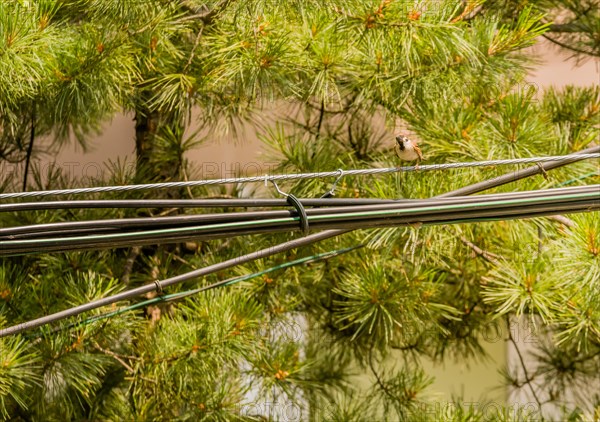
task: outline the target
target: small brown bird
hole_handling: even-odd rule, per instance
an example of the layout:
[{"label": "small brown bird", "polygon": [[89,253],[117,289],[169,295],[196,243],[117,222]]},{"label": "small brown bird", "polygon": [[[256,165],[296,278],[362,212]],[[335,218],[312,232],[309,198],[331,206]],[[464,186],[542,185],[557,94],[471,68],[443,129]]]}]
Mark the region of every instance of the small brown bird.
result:
[{"label": "small brown bird", "polygon": [[395,138],[396,139],[395,152],[400,159],[404,161],[413,161],[417,160],[416,169],[418,169],[420,162],[423,160],[423,156],[421,150],[416,143],[405,136],[400,135]]}]

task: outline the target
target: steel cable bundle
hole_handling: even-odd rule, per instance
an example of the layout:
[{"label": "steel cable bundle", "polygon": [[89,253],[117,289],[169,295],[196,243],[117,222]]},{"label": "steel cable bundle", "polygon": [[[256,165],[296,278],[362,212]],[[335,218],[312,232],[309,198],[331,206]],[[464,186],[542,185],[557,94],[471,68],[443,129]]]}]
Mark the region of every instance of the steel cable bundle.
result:
[{"label": "steel cable bundle", "polygon": [[[293,231],[298,230],[300,217],[292,210],[252,211],[187,215],[171,217],[151,217],[55,223],[4,228],[0,229],[0,256],[57,251],[123,247],[190,240],[205,240],[243,235]],[[346,200],[346,206],[311,208],[306,209],[310,230],[341,229],[354,229],[406,225],[419,223],[438,224],[512,218],[523,218],[562,213],[600,210],[600,185],[572,187],[465,197],[435,198],[419,200],[382,201],[365,206],[361,200],[357,200],[357,205],[351,205],[352,199]],[[324,206],[332,200],[328,199],[317,202]]]}]

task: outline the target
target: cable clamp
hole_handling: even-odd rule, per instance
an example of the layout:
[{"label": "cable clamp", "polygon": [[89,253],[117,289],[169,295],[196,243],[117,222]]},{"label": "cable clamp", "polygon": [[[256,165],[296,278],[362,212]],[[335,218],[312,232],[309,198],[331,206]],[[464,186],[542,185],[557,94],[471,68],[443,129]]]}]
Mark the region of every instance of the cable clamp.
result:
[{"label": "cable clamp", "polygon": [[291,194],[287,194],[287,202],[295,208],[298,214],[300,222],[300,227],[303,232],[305,236],[309,234],[309,228],[308,217],[304,206],[303,206],[298,198]]},{"label": "cable clamp", "polygon": [[304,235],[308,235],[309,231],[309,225],[308,218],[305,207],[302,204],[298,198],[291,194],[288,194],[282,191],[274,180],[271,180],[274,186],[278,193],[286,198],[288,204],[294,207],[298,214],[299,219],[300,223],[300,227]]},{"label": "cable clamp", "polygon": [[338,183],[344,175],[344,170],[342,169],[338,169],[337,172],[338,176],[331,187],[331,189],[320,198],[329,198],[335,195],[335,189]]},{"label": "cable clamp", "polygon": [[156,286],[156,290],[158,295],[161,296],[163,295],[163,289],[161,284],[159,280],[154,280],[154,282]]}]

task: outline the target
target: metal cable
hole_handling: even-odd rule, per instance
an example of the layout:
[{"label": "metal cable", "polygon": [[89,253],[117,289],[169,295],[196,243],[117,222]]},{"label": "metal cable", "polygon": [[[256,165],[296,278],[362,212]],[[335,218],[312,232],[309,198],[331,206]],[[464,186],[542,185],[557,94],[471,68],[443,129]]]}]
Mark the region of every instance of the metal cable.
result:
[{"label": "metal cable", "polygon": [[296,266],[302,264],[309,264],[326,260],[355,250],[363,247],[365,245],[361,244],[356,246],[326,252],[286,262],[254,273],[233,277],[194,289],[160,296],[140,302],[112,311],[91,317],[81,322],[73,322],[65,327],[59,326],[51,331],[55,332],[67,329],[82,326],[131,311],[156,303],[174,302],[197,294],[206,291],[222,287],[231,285],[258,277],[262,275]]},{"label": "metal cable", "polygon": [[[212,179],[201,180],[117,186],[110,186],[82,188],[39,191],[6,193],[0,194],[0,199],[58,195],[127,191],[134,191],[156,189],[204,186],[208,185],[250,183],[275,181],[309,179],[316,178],[326,178],[340,175],[340,170],[323,172],[270,175],[247,177]],[[561,156],[536,157],[468,162],[435,164],[415,166],[342,170],[344,176],[361,175],[372,175],[398,172],[444,170],[451,169],[494,166],[520,164],[550,162],[561,163],[593,158],[600,158],[600,152],[590,153],[585,151],[581,153]],[[600,147],[596,148],[600,151]]]},{"label": "metal cable", "polygon": [[[74,200],[27,202],[4,204],[0,204],[0,212],[10,212],[59,209],[97,209],[116,208],[120,209],[159,208],[218,208],[222,207],[243,208],[288,207],[289,204],[286,199],[255,198],[219,198],[217,199],[136,199],[114,200]],[[304,206],[340,206],[376,204],[393,202],[394,200],[371,198],[309,198],[300,200]]]},{"label": "metal cable", "polygon": [[[161,288],[238,265],[292,249],[301,246],[307,245],[352,231],[352,229],[331,229],[270,247],[252,253],[167,279],[161,282]],[[91,310],[123,300],[133,298],[157,289],[154,283],[150,283],[143,286],[117,294],[49,315],[9,327],[0,330],[0,337],[16,334],[26,330],[78,315],[84,312]],[[486,181],[446,193],[443,197],[466,195],[484,190]],[[513,174],[508,174],[509,178],[497,178],[491,180],[498,180],[494,187],[515,180]],[[560,162],[557,167],[579,160],[583,154],[572,154],[570,160]],[[584,154],[593,150],[599,151],[600,147],[594,147],[583,151]],[[470,186],[478,186],[477,190],[469,191]],[[540,168],[532,167],[540,172]]]},{"label": "metal cable", "polygon": [[[564,213],[588,212],[600,210],[600,200],[589,200],[557,204],[549,204],[506,209],[501,212],[494,210],[484,210],[476,213],[472,211],[462,212],[454,212],[443,215],[393,216],[380,217],[376,216],[366,219],[351,218],[347,219],[319,221],[310,224],[313,230],[347,229],[351,230],[390,227],[399,227],[416,224],[431,225],[444,225],[460,223],[468,223],[540,217]],[[192,230],[167,237],[163,235],[159,236],[109,242],[103,241],[89,242],[66,246],[60,244],[54,245],[14,247],[9,250],[0,251],[1,256],[11,256],[55,252],[93,250],[131,246],[141,246],[155,244],[164,244],[188,241],[206,241],[244,235],[271,234],[298,231],[297,221],[290,220],[284,223],[271,224],[270,226],[239,228],[209,233],[198,234]]]},{"label": "metal cable", "polygon": [[[93,232],[106,232],[120,230],[120,233],[141,230],[181,227],[202,224],[211,224],[233,222],[239,222],[262,219],[283,218],[296,215],[292,210],[283,210],[279,211],[249,211],[245,212],[189,214],[176,216],[127,218],[50,223],[20,226],[0,228],[0,241],[37,237],[77,235],[85,233],[98,234]],[[344,199],[343,206],[324,208],[308,208],[306,211],[309,216],[350,212],[359,212],[390,209],[400,209],[427,206],[476,203],[484,201],[516,199],[523,198],[529,200],[539,197],[545,197],[556,195],[600,191],[600,185],[585,185],[573,187],[545,189],[532,191],[481,195],[474,197],[453,197],[418,199],[388,200],[378,200],[371,202],[367,202],[361,199]],[[329,201],[337,205],[340,201],[331,199],[318,200],[319,207],[331,205]],[[302,204],[308,206],[313,200],[300,199]]]},{"label": "metal cable", "polygon": [[[189,280],[210,274],[249,262],[317,242],[346,233],[350,230],[329,230],[289,241],[241,256],[160,281],[160,287],[163,288]],[[4,337],[70,317],[104,306],[120,301],[130,299],[156,290],[157,285],[153,282],[148,284],[110,296],[83,304],[69,309],[9,327],[0,330],[0,337]]]},{"label": "metal cable", "polygon": [[[438,224],[461,219],[473,220],[484,217],[496,216],[500,218],[513,215],[524,217],[542,212],[553,214],[560,212],[590,211],[599,209],[600,199],[599,185],[557,189],[558,193],[548,193],[542,196],[543,191],[524,192],[490,195],[493,199],[482,196],[466,201],[462,198],[436,202],[416,200],[410,203],[352,207],[342,207],[335,209],[311,209],[307,220],[316,231],[331,228],[344,227],[356,229],[366,227],[374,220],[384,219],[383,225],[391,226],[429,221]],[[299,217],[293,217],[286,211],[287,216],[272,219],[274,211],[266,212],[266,218],[245,218],[242,213],[231,221],[198,225],[198,220],[183,225],[159,229],[120,232],[87,236],[77,236],[67,237],[59,231],[61,237],[13,239],[8,236],[0,243],[0,255],[12,255],[18,253],[36,253],[54,251],[80,250],[88,248],[121,247],[142,243],[165,243],[166,239],[179,240],[193,236],[197,240],[204,240],[218,235],[230,237],[245,234],[261,234],[284,230],[293,231],[298,228]],[[42,231],[41,237],[47,233]]]},{"label": "metal cable", "polygon": [[565,156],[565,160],[548,162],[537,166],[533,166],[528,168],[487,180],[450,192],[436,196],[438,198],[453,196],[459,196],[468,195],[509,183],[540,173],[547,170],[551,170],[577,161],[584,155],[599,155],[595,153],[600,152],[600,146],[594,146],[581,151],[576,154]]}]

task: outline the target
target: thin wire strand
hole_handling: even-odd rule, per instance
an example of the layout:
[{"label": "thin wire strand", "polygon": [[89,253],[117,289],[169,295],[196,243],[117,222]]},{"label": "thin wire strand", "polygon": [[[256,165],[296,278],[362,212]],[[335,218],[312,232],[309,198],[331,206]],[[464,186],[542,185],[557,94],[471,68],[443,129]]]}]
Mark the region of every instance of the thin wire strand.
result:
[{"label": "thin wire strand", "polygon": [[398,172],[425,171],[443,170],[464,168],[483,167],[548,162],[556,162],[600,158],[600,153],[584,153],[568,155],[481,161],[422,165],[418,167],[414,166],[383,168],[369,168],[365,169],[337,170],[324,172],[266,175],[247,177],[213,179],[145,184],[81,188],[24,192],[4,193],[0,195],[0,199],[58,195],[96,193],[104,192],[133,191],[171,188],[204,186],[208,185],[254,183],[260,182],[325,178],[339,176],[341,170],[344,176],[385,174]]},{"label": "thin wire strand", "polygon": [[[78,200],[46,201],[19,202],[4,204],[0,204],[0,213],[4,212],[45,210],[56,209],[96,209],[117,208],[121,209],[142,208],[220,208],[224,207],[235,208],[246,208],[289,207],[289,203],[285,199],[253,198],[209,198],[207,199],[137,199],[115,200],[106,199]],[[349,206],[386,203],[397,201],[392,199],[366,198],[301,198],[302,205],[311,207],[338,206]]]},{"label": "thin wire strand", "polygon": [[[323,240],[341,235],[350,231],[346,229],[329,230],[285,242],[221,262],[217,263],[182,274],[161,280],[162,289],[176,284],[237,266],[259,259],[264,258],[296,248],[313,244]],[[156,283],[152,282],[147,284],[106,297],[98,299],[61,311],[42,317],[8,327],[0,329],[0,337],[4,337],[77,315],[104,306],[120,301],[130,299],[156,290]]]},{"label": "thin wire strand", "polygon": [[176,301],[210,290],[235,284],[255,278],[278,270],[282,270],[302,264],[306,264],[319,262],[345,254],[363,247],[364,243],[356,246],[326,252],[301,258],[274,266],[254,273],[233,277],[204,286],[189,290],[160,296],[131,305],[109,312],[97,315],[86,319],[80,322],[75,322],[63,327],[59,326],[52,330],[54,332],[75,327],[84,326],[97,321],[108,318],[151,305],[155,303],[160,303]]},{"label": "thin wire strand", "polygon": [[554,186],[558,187],[567,186],[569,185],[580,181],[591,177],[600,177],[600,171],[595,171],[597,172],[591,172],[580,176],[575,178],[570,179],[566,181],[559,183]]}]

